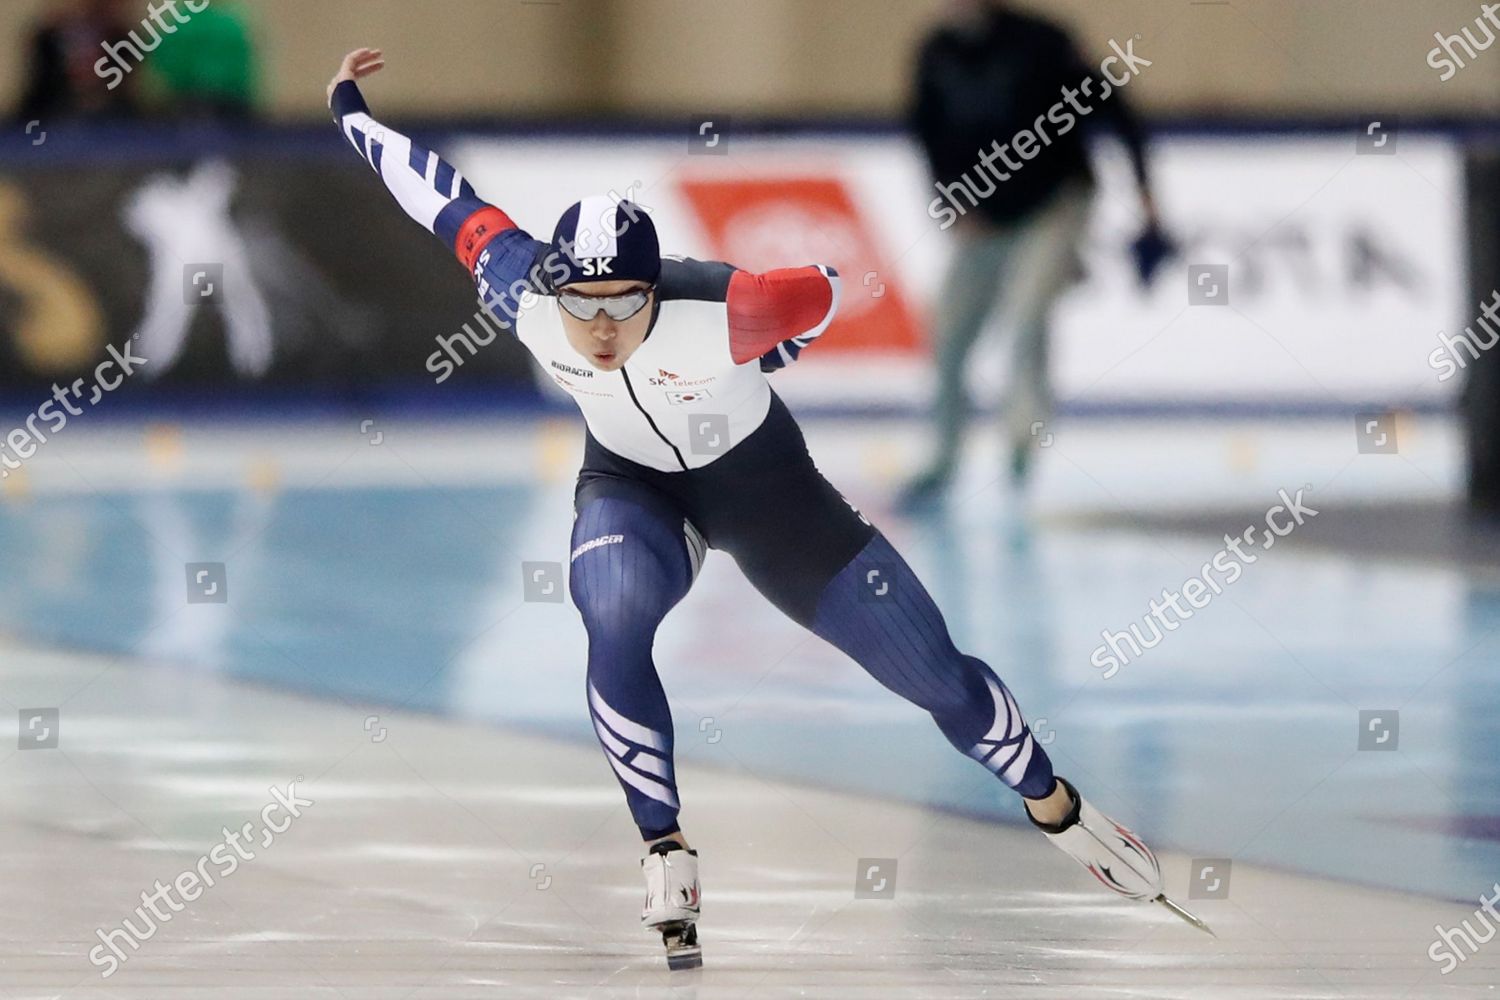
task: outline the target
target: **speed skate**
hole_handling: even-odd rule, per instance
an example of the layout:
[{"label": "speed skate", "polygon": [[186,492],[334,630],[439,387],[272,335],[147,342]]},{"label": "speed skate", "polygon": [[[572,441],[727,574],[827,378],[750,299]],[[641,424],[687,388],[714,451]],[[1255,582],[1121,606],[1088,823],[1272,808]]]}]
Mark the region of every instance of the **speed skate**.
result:
[{"label": "speed skate", "polygon": [[1057,782],[1068,791],[1073,803],[1071,811],[1057,824],[1045,824],[1032,817],[1032,821],[1050,841],[1086,868],[1099,882],[1112,891],[1129,899],[1160,903],[1175,915],[1211,936],[1216,936],[1204,921],[1164,894],[1159,861],[1154,854],[1135,833],[1096,809],[1065,779],[1058,777]]},{"label": "speed skate", "polygon": [[702,966],[702,952],[697,937],[696,922],[700,914],[701,892],[698,875],[697,853],[671,841],[655,844],[641,863],[648,890],[641,920],[647,928],[660,933],[665,947],[669,969],[674,971],[698,968]]}]

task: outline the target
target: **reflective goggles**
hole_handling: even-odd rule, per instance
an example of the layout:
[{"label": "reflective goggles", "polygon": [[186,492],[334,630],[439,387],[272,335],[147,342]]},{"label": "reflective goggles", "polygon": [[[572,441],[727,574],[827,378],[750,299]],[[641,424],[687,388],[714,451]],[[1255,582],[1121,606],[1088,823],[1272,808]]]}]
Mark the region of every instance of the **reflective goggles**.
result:
[{"label": "reflective goggles", "polygon": [[593,321],[601,310],[612,320],[618,322],[625,321],[638,314],[648,303],[654,286],[613,296],[591,296],[565,290],[558,291],[559,303],[569,314],[582,321]]}]

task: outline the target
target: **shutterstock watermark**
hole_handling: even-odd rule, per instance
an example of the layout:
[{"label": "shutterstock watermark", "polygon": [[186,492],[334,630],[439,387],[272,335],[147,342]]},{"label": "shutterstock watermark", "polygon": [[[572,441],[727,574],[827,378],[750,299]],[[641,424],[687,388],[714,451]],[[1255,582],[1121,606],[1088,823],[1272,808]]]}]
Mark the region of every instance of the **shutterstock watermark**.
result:
[{"label": "shutterstock watermark", "polygon": [[[492,286],[485,273],[491,259],[490,250],[483,251],[475,263],[474,274],[483,306],[457,334],[435,338],[439,349],[427,356],[425,369],[434,375],[436,384],[442,384],[481,349],[492,343],[501,332],[513,331],[519,316],[535,306],[542,296],[537,291],[551,286],[544,274],[555,280],[570,274],[564,258],[577,264],[583,253],[574,248],[585,248],[598,239],[622,236],[639,217],[637,213],[649,215],[652,209],[640,204],[632,194],[641,183],[637,181],[628,186],[624,197],[611,190],[605,195],[616,204],[598,220],[598,227],[580,226],[576,240],[565,240],[532,267],[529,273],[502,290]],[[623,212],[612,212],[619,205],[627,206]],[[609,215],[617,216],[612,223]]]},{"label": "shutterstock watermark", "polygon": [[[1148,602],[1149,611],[1142,619],[1153,635],[1149,640],[1140,624],[1130,624],[1128,631],[1112,632],[1106,629],[1101,632],[1102,643],[1094,649],[1090,661],[1107,679],[1113,677],[1123,665],[1158,645],[1167,633],[1175,631],[1198,610],[1202,609],[1243,575],[1246,566],[1257,561],[1259,557],[1244,547],[1254,545],[1254,536],[1261,528],[1251,524],[1238,536],[1224,535],[1225,546],[1210,560],[1203,563],[1198,574],[1188,579],[1176,590],[1163,589],[1161,605],[1154,599]],[[1311,487],[1304,487],[1291,496],[1284,488],[1277,493],[1280,502],[1269,509],[1264,518],[1266,535],[1260,547],[1262,551],[1271,549],[1278,538],[1284,538],[1319,512],[1303,503],[1303,495]],[[1168,609],[1176,615],[1177,620],[1169,620]],[[1186,601],[1190,608],[1182,607],[1178,599]]]},{"label": "shutterstock watermark", "polygon": [[[192,14],[200,13],[209,6],[210,0],[180,0],[190,13],[186,17],[177,10],[178,0],[156,0],[147,7],[147,17],[141,21],[141,28],[151,36],[149,45],[135,30],[130,31],[127,39],[101,43],[105,55],[94,64],[95,73],[102,79],[107,81],[107,89],[112,91],[122,84],[127,76],[153,52],[160,46],[164,35],[175,34],[179,27],[188,23]],[[162,15],[171,14],[174,23],[167,23]],[[127,52],[132,58],[125,59]]]},{"label": "shutterstock watermark", "polygon": [[[263,850],[271,846],[277,836],[287,831],[294,820],[302,817],[302,810],[315,804],[313,800],[300,797],[296,790],[297,781],[291,781],[284,790],[273,786],[267,790],[273,800],[261,810],[259,828],[252,822],[246,822],[236,830],[222,829],[223,841],[199,858],[195,865],[181,872],[168,885],[156,880],[151,891],[141,892],[141,904],[132,911],[140,926],[130,917],[123,918],[120,925],[109,930],[98,928],[95,933],[101,943],[92,948],[88,956],[91,964],[101,969],[101,978],[109,978],[165,924],[219,881],[232,875],[243,863],[254,859],[257,855],[247,847],[256,844]],[[271,819],[278,809],[286,815],[278,822]],[[218,869],[211,873],[210,864]]]},{"label": "shutterstock watermark", "polygon": [[1482,3],[1479,7],[1479,16],[1475,18],[1475,27],[1483,32],[1485,38],[1482,42],[1465,27],[1461,28],[1461,34],[1446,36],[1440,31],[1433,34],[1439,44],[1427,53],[1427,65],[1441,73],[1440,82],[1448,81],[1477,57],[1478,53],[1487,50],[1497,38],[1495,29],[1500,28],[1500,21],[1495,12],[1500,9],[1500,3]]},{"label": "shutterstock watermark", "polygon": [[[939,195],[928,206],[928,217],[940,222],[940,229],[945,231],[997,190],[996,184],[1007,181],[1056,139],[1072,131],[1079,119],[1093,113],[1095,102],[1103,102],[1118,88],[1125,86],[1153,62],[1133,53],[1134,39],[1128,40],[1123,48],[1112,38],[1108,44],[1114,53],[1102,61],[1098,70],[1104,84],[1097,97],[1090,94],[1096,81],[1092,77],[1084,79],[1078,88],[1064,86],[1061,98],[1044,114],[1037,117],[1031,128],[1019,130],[1007,143],[994,142],[990,148],[977,150],[977,164],[954,182],[933,184]],[[1112,70],[1116,64],[1123,64],[1122,76],[1117,79]],[[1021,159],[1018,163],[1010,154],[1012,150]],[[959,199],[958,194],[968,201],[967,208]],[[1009,170],[996,167],[996,159]],[[1046,122],[1056,127],[1050,134]],[[1080,102],[1080,96],[1091,100]]]},{"label": "shutterstock watermark", "polygon": [[[1491,886],[1493,895],[1487,896],[1482,893],[1479,898],[1480,907],[1473,912],[1476,923],[1482,923],[1486,932],[1483,936],[1465,920],[1459,925],[1451,929],[1433,925],[1437,936],[1428,949],[1428,957],[1435,963],[1445,963],[1439,974],[1446,976],[1495,937],[1500,920],[1500,914],[1496,908],[1500,901],[1500,882]],[[1469,955],[1456,946],[1455,941],[1461,941],[1468,947]]]},{"label": "shutterstock watermark", "polygon": [[[48,442],[48,436],[37,424],[48,423],[50,432],[55,435],[67,425],[69,416],[80,416],[84,411],[73,404],[84,399],[85,379],[79,378],[66,388],[54,384],[52,398],[44,402],[25,419],[24,426],[13,428],[0,442],[0,478],[6,478],[36,453],[38,445]],[[131,354],[131,344],[127,341],[123,354],[112,343],[106,347],[110,357],[96,366],[87,404],[91,406],[98,404],[105,393],[112,391],[149,360]],[[106,379],[105,372],[117,366],[120,374]]]},{"label": "shutterstock watermark", "polygon": [[[1467,326],[1463,335],[1449,336],[1440,331],[1437,336],[1442,346],[1433,350],[1428,357],[1429,366],[1439,372],[1438,381],[1445,381],[1467,366],[1469,360],[1478,360],[1481,353],[1500,343],[1500,289],[1492,292],[1491,300],[1480,305],[1481,315],[1476,318],[1476,323],[1488,336],[1488,340],[1475,333],[1473,326]],[[1467,361],[1459,350],[1460,346],[1469,355]],[[1486,317],[1493,323],[1494,327],[1485,322]]]}]

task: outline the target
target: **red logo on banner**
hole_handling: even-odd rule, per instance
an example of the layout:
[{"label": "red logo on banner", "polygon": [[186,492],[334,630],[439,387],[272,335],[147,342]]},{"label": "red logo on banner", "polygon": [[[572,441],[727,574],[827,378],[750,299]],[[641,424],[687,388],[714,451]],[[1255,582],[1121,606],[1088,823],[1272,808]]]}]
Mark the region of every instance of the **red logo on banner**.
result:
[{"label": "red logo on banner", "polygon": [[841,306],[833,325],[813,350],[818,354],[834,352],[915,352],[920,346],[918,332],[892,269],[884,267],[875,241],[841,180],[831,178],[686,180],[681,185],[710,239],[717,258],[754,272],[821,263],[836,268],[842,280]]}]

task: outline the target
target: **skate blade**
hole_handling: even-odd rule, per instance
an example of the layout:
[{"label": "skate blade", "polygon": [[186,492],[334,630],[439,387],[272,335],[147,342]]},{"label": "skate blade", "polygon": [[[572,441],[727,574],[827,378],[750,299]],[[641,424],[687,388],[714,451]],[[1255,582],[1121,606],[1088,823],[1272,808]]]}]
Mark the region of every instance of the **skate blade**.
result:
[{"label": "skate blade", "polygon": [[663,942],[665,946],[669,971],[682,971],[702,968],[702,950],[698,940],[695,923],[672,923],[662,927]]},{"label": "skate blade", "polygon": [[690,948],[683,948],[667,951],[667,962],[669,971],[684,971],[702,968],[702,948],[695,946]]},{"label": "skate blade", "polygon": [[1162,894],[1156,897],[1154,901],[1162,904],[1171,912],[1189,924],[1216,938],[1218,937],[1204,921],[1171,899]]}]

